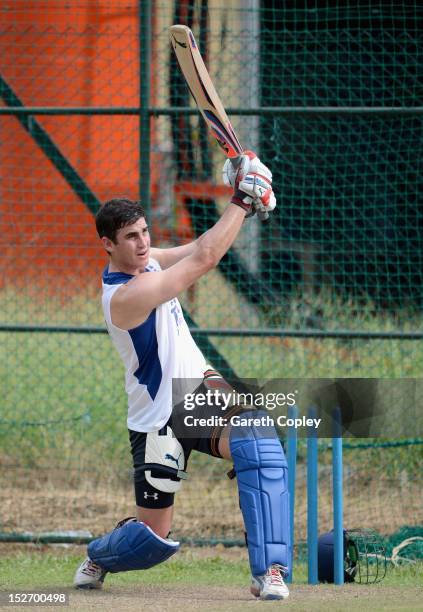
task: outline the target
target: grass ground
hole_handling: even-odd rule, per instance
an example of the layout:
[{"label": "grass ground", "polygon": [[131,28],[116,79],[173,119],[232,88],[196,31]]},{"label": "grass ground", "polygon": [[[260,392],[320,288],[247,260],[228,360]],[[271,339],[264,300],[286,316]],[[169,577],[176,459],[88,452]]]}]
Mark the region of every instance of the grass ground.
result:
[{"label": "grass ground", "polygon": [[[0,333],[0,381],[3,392],[0,426],[0,465],[2,469],[0,522],[5,530],[81,529],[106,530],[132,506],[132,490],[129,484],[130,460],[126,428],[126,400],[123,387],[123,369],[107,336],[65,333]],[[110,577],[103,593],[71,593],[72,609],[135,610],[145,607],[151,610],[242,610],[255,603],[248,593],[248,570],[241,550],[233,558],[213,549],[208,556],[189,550],[152,571]],[[243,376],[302,377],[419,377],[423,366],[422,343],[407,341],[347,341],[306,339],[238,337],[212,340],[224,356]],[[345,454],[346,512],[358,510],[348,525],[370,526],[393,530],[392,520],[421,523],[421,490],[415,480],[422,458],[420,447],[385,451],[382,458],[376,451],[363,451],[348,462],[353,450]],[[284,607],[299,610],[410,610],[421,609],[423,594],[419,586],[423,569],[421,565],[393,571],[382,584],[366,587],[357,584],[340,589],[330,586],[309,587],[305,582],[304,568],[297,568],[291,601]],[[179,530],[194,529],[201,535],[219,532],[233,519],[238,522],[228,525],[240,538],[239,515],[235,490],[230,491],[222,466],[207,459],[207,470],[202,460],[197,462],[197,477],[187,483],[186,507],[181,508]],[[64,588],[71,583],[74,570],[84,553],[82,549],[10,547],[0,551],[0,589]],[[413,316],[375,315],[371,308],[331,301],[299,308],[296,301],[281,305],[279,327],[302,328],[309,309],[321,312],[323,328],[352,328],[373,331],[421,329],[421,318]],[[5,302],[5,321],[45,325],[103,325],[96,296],[82,296],[68,302],[42,304],[10,295]],[[197,287],[195,321],[202,327],[254,327],[266,325],[249,305],[237,300],[233,292],[213,275]],[[79,490],[79,480],[88,486],[87,472],[94,482],[99,474],[110,481],[108,489]],[[330,496],[322,495],[320,511],[323,525],[331,522]],[[297,496],[298,523],[304,523],[303,497]],[[305,462],[299,446],[299,468]]]},{"label": "grass ground", "polygon": [[[188,612],[192,610],[241,610],[257,604],[248,592],[249,576],[246,552],[244,548],[225,549],[221,546],[213,548],[186,548],[166,563],[144,572],[132,572],[108,576],[102,592],[81,593],[70,588],[75,569],[85,555],[85,547],[66,547],[11,545],[0,545],[0,590],[5,591],[55,590],[69,593],[71,609],[80,610],[100,609],[104,610],[167,610]],[[390,569],[385,580],[378,584],[365,586],[357,584],[336,587],[332,585],[310,586],[306,584],[306,568],[304,564],[296,564],[294,583],[291,587],[291,596],[289,602],[266,602],[266,610],[276,608],[282,605],[289,610],[319,611],[338,610],[420,610],[423,592],[421,577],[423,572],[423,564],[413,565]]]}]

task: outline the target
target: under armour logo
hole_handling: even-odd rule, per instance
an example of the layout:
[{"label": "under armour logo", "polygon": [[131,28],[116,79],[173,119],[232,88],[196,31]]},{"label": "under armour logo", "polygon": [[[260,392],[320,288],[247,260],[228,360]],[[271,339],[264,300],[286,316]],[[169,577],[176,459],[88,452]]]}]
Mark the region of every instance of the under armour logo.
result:
[{"label": "under armour logo", "polygon": [[166,460],[174,461],[176,464],[178,469],[179,467],[179,459],[182,453],[182,451],[181,451],[177,459],[170,454],[171,453],[166,453],[165,457],[165,461]]},{"label": "under armour logo", "polygon": [[148,494],[145,490],[144,495],[144,499],[153,498],[156,502],[158,499],[158,493]]}]

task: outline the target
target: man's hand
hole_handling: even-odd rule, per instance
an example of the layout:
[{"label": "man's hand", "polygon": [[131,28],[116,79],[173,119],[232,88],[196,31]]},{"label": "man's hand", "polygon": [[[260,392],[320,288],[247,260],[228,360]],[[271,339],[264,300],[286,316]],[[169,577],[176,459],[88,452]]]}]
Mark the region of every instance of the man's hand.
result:
[{"label": "man's hand", "polygon": [[272,173],[259,159],[254,152],[246,151],[242,157],[241,162],[236,169],[233,166],[231,160],[226,161],[223,168],[223,180],[226,185],[230,185],[234,187],[234,193],[231,202],[241,207],[247,211],[247,217],[254,215],[257,210],[269,212],[273,211],[276,205],[276,199],[272,190]]}]

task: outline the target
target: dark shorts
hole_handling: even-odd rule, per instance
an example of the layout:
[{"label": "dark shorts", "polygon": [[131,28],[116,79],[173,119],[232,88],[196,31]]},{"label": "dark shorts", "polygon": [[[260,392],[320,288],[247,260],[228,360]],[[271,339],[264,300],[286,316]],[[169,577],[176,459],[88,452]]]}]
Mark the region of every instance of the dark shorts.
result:
[{"label": "dark shorts", "polygon": [[[147,480],[145,474],[146,466],[145,455],[148,433],[129,430],[129,436],[133,458],[135,497],[137,506],[152,508],[165,508],[173,505],[175,494],[161,491],[150,484]],[[193,437],[191,429],[184,428],[182,411],[181,406],[176,406],[165,426],[159,431],[164,432],[170,427],[183,448],[185,459],[185,472],[190,455],[193,450],[212,456],[221,458],[218,447],[224,424],[220,424],[216,426],[211,426],[207,429],[202,429],[201,436]],[[217,378],[217,373],[210,370],[205,373],[204,380],[194,393],[204,393],[210,388],[220,388],[226,392],[232,388],[222,377]],[[196,406],[190,413],[191,418],[222,417],[222,405],[209,404],[205,406]],[[239,407],[231,407],[224,416],[227,422],[233,414],[239,411]]]}]

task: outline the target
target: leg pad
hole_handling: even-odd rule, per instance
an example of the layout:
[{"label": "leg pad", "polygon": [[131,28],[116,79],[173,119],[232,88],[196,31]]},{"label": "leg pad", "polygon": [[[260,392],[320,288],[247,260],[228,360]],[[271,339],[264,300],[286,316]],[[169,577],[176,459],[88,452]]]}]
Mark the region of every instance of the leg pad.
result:
[{"label": "leg pad", "polygon": [[90,559],[104,569],[112,573],[150,568],[164,561],[172,555],[176,553],[180,546],[179,542],[168,541],[154,533],[152,529],[143,523],[135,520],[131,520],[102,537],[95,540],[88,545],[88,555]]},{"label": "leg pad", "polygon": [[[283,566],[285,574],[289,575],[291,552],[287,463],[274,427],[251,426],[232,427],[230,437],[230,448],[237,477],[241,509],[247,534],[247,540],[250,564],[253,576],[263,575],[273,563]],[[255,411],[243,415],[243,417],[251,416],[255,418],[259,416]]]}]

